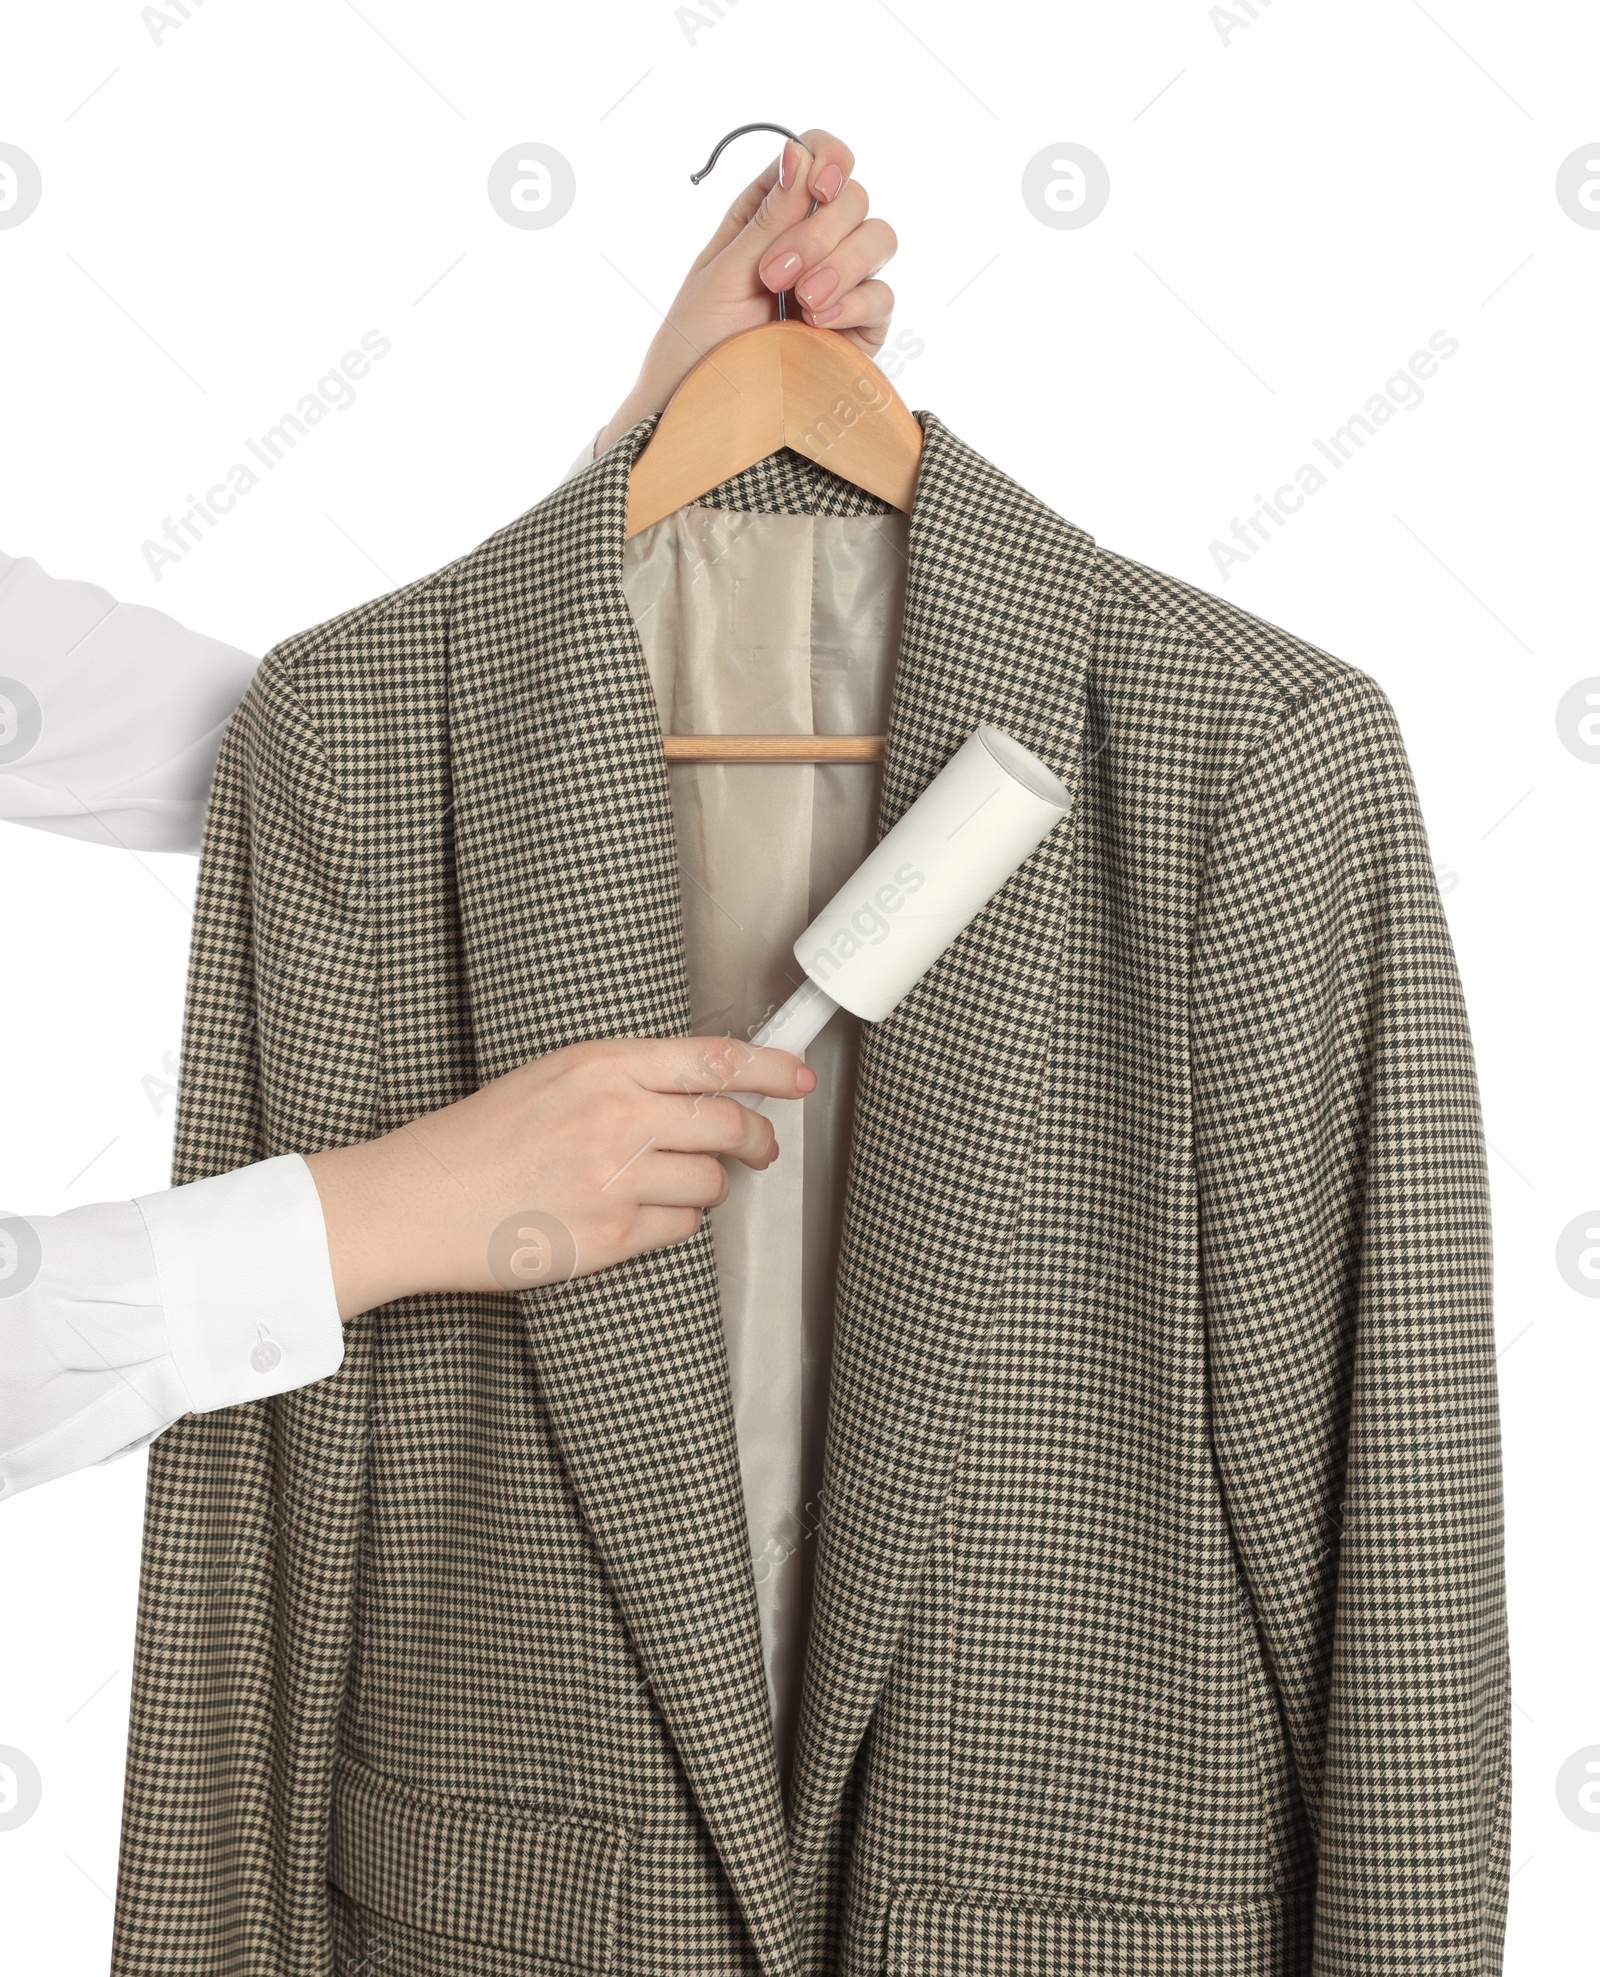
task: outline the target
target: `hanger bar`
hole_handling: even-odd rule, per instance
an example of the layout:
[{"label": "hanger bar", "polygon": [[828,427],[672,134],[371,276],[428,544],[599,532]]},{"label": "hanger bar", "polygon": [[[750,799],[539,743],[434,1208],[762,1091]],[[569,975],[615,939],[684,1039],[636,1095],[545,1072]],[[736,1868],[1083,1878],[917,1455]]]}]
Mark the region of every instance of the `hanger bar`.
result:
[{"label": "hanger bar", "polygon": [[878,763],[885,760],[886,737],[882,735],[715,734],[707,735],[663,735],[663,744],[667,761],[769,763],[842,762]]}]

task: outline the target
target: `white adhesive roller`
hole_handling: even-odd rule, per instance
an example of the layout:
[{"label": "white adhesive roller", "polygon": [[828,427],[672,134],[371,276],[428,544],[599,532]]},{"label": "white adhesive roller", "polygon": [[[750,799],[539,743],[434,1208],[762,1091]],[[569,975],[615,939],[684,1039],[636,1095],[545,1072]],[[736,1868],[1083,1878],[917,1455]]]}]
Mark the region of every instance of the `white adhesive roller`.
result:
[{"label": "white adhesive roller", "polygon": [[[1071,806],[1067,790],[1039,758],[996,727],[982,725],[956,753],[795,943],[795,957],[808,979],[750,1041],[800,1053],[840,1006],[872,1022],[888,1015],[1014,873]],[[731,1094],[753,1109],[761,1109],[761,1094]]]}]

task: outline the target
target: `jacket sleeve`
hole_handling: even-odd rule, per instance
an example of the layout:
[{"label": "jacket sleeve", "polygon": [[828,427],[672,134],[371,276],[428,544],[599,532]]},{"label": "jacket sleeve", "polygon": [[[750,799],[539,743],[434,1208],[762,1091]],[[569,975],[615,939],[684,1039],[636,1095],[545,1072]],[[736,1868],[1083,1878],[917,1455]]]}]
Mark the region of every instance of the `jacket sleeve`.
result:
[{"label": "jacket sleeve", "polygon": [[[182,1419],[150,1451],[112,1966],[113,1977],[282,1977],[335,1967],[326,1861],[333,1746],[346,1678],[369,1428],[370,1333],[354,1325],[340,1371],[310,1387]],[[377,1030],[365,918],[352,898],[360,879],[326,754],[281,665],[269,656],[229,728],[212,788],[191,945],[173,1174],[180,1185],[280,1155],[371,1136]]]},{"label": "jacket sleeve", "polygon": [[1351,671],[1292,709],[1232,779],[1206,854],[1192,978],[1191,1075],[1215,1458],[1240,1570],[1290,1742],[1317,1851],[1315,1977],[1366,1977],[1381,1969],[1449,1970],[1470,1977],[1499,1970],[1506,1886],[1509,1708],[1488,1193],[1475,1073],[1460,986],[1409,769],[1390,705],[1372,681]]}]

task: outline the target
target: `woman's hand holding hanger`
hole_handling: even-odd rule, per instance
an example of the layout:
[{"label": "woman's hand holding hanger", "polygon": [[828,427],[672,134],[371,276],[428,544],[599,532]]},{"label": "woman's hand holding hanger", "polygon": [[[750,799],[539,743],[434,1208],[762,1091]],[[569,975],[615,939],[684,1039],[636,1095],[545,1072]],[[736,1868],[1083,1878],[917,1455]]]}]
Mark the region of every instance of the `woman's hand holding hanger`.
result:
[{"label": "woman's hand holding hanger", "polygon": [[[868,213],[868,193],[852,175],[855,154],[833,134],[813,129],[798,143],[786,139],[779,157],[740,193],[691,269],[646,353],[638,380],[596,442],[596,456],[647,414],[662,410],[695,362],[729,337],[773,319],[776,295],[793,290],[803,322],[840,332],[871,358],[887,337],[894,300],[890,285],[876,277],[897,251],[897,236],[889,223]],[[819,201],[816,213],[807,215],[812,199]]]}]

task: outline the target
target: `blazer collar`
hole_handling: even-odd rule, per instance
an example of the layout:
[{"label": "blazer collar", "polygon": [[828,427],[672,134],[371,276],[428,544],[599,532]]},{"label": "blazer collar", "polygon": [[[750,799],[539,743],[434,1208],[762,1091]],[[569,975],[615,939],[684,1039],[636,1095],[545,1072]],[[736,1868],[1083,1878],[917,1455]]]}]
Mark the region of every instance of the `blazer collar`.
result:
[{"label": "blazer collar", "polygon": [[[687,1035],[689,1011],[674,824],[654,690],[621,585],[629,470],[653,418],[468,558],[457,578],[451,621],[451,750],[462,941],[478,1074],[485,1082],[540,1054],[590,1037]],[[546,1290],[518,1293],[555,1439],[643,1667],[633,1695],[596,1698],[594,1713],[659,1708],[767,1972],[780,1977],[796,1968],[792,1897],[710,1230],[705,1224],[691,1241]]]},{"label": "blazer collar", "polygon": [[[982,1339],[993,1321],[1044,1063],[1072,832],[1062,825],[893,1015],[864,1038],[848,1185],[820,1544],[793,1794],[793,1861],[777,1776],[709,1225],[690,1242],[548,1290],[519,1294],[554,1432],[646,1673],[767,1971],[796,1967],[794,1890],[812,1877],[838,1794],[888,1667],[932,1535]],[[486,1081],[535,1056],[586,1037],[687,1034],[689,1008],[673,817],[654,694],[621,583],[629,473],[654,417],[464,562],[451,623],[452,754],[462,939],[479,1076]],[[909,530],[909,580],[879,816],[881,835],[979,722],[994,721],[1067,773],[1079,754],[1093,611],[1093,545],[923,413],[925,449]],[[883,504],[786,452],[708,495],[709,504],[816,513],[881,513]]]},{"label": "blazer collar", "polygon": [[[791,1798],[792,1859],[798,1896],[813,1882],[846,1776],[891,1664],[926,1563],[968,1413],[972,1385],[1011,1265],[1012,1238],[1050,1049],[1058,970],[1079,814],[1075,806],[887,1020],[863,1030],[835,1305],[835,1332],[816,1568]],[[956,438],[931,415],[922,415],[926,441],[908,533],[909,576],[878,823],[881,838],[978,724],[994,723],[1039,754],[1077,796],[1085,765],[1099,749],[1089,710],[1097,608],[1094,543]]]}]

